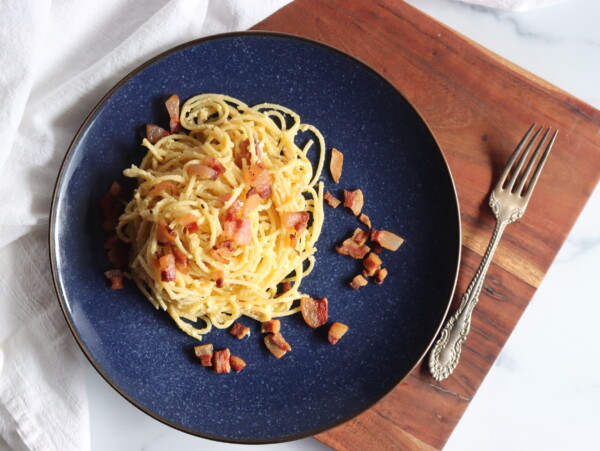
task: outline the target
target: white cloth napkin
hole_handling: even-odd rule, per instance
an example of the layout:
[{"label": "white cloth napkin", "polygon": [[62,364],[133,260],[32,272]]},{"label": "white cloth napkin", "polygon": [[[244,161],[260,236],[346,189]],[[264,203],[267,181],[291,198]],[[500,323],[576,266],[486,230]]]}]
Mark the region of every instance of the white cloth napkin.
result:
[{"label": "white cloth napkin", "polygon": [[90,448],[90,437],[87,401],[77,346],[68,329],[56,300],[49,272],[47,234],[51,194],[60,164],[72,138],[85,117],[107,90],[130,71],[149,58],[175,45],[209,34],[246,29],[268,16],[292,0],[109,0],[95,1],[59,0],[30,0],[4,3],[0,16],[0,184],[0,449],[7,447],[17,450],[85,450]]},{"label": "white cloth napkin", "polygon": [[478,5],[500,9],[511,11],[523,11],[541,7],[565,0],[461,0],[461,1]]}]

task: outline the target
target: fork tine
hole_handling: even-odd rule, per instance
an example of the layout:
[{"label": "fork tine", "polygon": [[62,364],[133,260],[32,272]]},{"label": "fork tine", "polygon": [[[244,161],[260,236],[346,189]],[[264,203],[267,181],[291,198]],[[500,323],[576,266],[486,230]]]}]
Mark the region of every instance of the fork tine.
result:
[{"label": "fork tine", "polygon": [[522,190],[536,161],[543,148],[551,129],[549,127],[544,134],[542,138],[538,144],[536,149],[529,161],[517,187],[514,192],[518,195],[521,194]]},{"label": "fork tine", "polygon": [[544,152],[532,177],[531,181],[528,186],[523,196],[528,199],[531,195],[539,177],[548,156],[553,146],[555,140],[559,130],[556,130],[553,135]]},{"label": "fork tine", "polygon": [[497,188],[501,189],[504,184],[507,177],[509,173],[511,168],[518,156],[537,124],[534,122],[530,128],[519,143],[517,147],[511,156],[509,160],[505,166],[503,171],[500,176],[496,186]]},{"label": "fork tine", "polygon": [[516,166],[512,171],[511,177],[505,189],[510,192],[512,192],[515,183],[531,149],[532,148],[540,133],[544,126],[541,126],[537,131],[529,142],[526,148],[523,152]]}]

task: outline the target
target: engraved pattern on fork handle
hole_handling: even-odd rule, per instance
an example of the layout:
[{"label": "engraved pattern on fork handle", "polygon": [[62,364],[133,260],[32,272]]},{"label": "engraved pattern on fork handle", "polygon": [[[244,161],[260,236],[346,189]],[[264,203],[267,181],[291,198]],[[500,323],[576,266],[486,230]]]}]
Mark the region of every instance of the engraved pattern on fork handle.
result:
[{"label": "engraved pattern on fork handle", "polygon": [[[466,339],[470,328],[473,309],[478,301],[480,292],[494,253],[506,226],[518,218],[523,213],[516,208],[508,219],[498,219],[490,242],[474,277],[463,296],[459,307],[445,325],[437,341],[431,350],[429,362],[430,372],[435,380],[440,381],[448,377],[454,370],[458,364],[462,346]],[[489,203],[496,214],[498,209],[492,196]]]}]

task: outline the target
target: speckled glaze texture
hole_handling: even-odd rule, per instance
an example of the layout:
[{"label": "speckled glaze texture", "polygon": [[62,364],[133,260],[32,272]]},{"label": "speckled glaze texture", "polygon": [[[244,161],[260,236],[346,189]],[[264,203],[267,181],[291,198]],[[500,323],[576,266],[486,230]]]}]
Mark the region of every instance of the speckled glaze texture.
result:
[{"label": "speckled glaze texture", "polygon": [[[421,360],[446,314],[455,283],[460,250],[459,214],[453,182],[439,148],[423,120],[395,88],[364,64],[329,47],[299,38],[265,33],[227,34],[194,42],[155,58],[119,83],[92,112],[75,138],[59,176],[53,204],[50,235],[51,259],[58,295],[70,327],[90,361],[115,389],[144,411],[174,427],[204,437],[235,442],[261,443],[294,439],[319,432],[359,414],[391,390]],[[155,310],[131,282],[122,290],[109,290],[102,272],[110,267],[104,252],[98,200],[113,180],[120,180],[130,191],[134,186],[121,175],[123,169],[142,160],[141,129],[147,123],[169,124],[162,102],[174,92],[183,99],[203,92],[225,93],[251,104],[271,102],[289,107],[324,134],[328,148],[336,147],[346,154],[342,182],[336,186],[325,169],[322,179],[332,193],[342,198],[342,189],[362,188],[366,200],[364,210],[376,228],[392,230],[407,239],[399,252],[384,252],[381,257],[390,274],[382,286],[371,284],[355,292],[347,284],[360,269],[360,262],[336,254],[334,249],[359,223],[348,209],[325,207],[326,219],[318,247],[316,268],[301,286],[306,293],[330,299],[330,320],[349,324],[350,330],[335,347],[327,343],[327,326],[313,331],[298,315],[283,319],[283,334],[294,349],[278,361],[263,347],[259,324],[244,317],[241,321],[253,330],[249,338],[239,341],[223,330],[214,330],[204,339],[218,349],[228,347],[249,364],[240,374],[216,374],[198,364],[191,349],[198,342],[180,331],[165,312]]]}]

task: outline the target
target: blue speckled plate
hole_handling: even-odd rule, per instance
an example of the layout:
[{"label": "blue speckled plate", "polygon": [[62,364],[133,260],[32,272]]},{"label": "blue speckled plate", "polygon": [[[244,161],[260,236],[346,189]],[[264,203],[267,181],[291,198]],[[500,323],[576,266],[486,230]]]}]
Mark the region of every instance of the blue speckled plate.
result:
[{"label": "blue speckled plate", "polygon": [[[460,249],[460,230],[457,200],[449,169],[432,134],[418,113],[390,83],[359,61],[332,48],[302,38],[268,33],[234,33],[199,40],[176,48],[149,61],[117,84],[90,114],[75,137],[58,176],[52,208],[50,234],[51,262],[57,294],[70,328],[90,362],[113,387],[136,406],[166,424],[203,437],[233,442],[262,443],[290,440],[319,433],[349,419],[373,405],[400,382],[421,359],[437,333],[447,311],[456,280]],[[317,263],[313,274],[303,282],[303,289],[317,297],[327,296],[330,301],[330,319],[350,325],[349,331],[335,347],[327,343],[325,326],[315,331],[304,324],[300,314],[283,320],[283,329],[294,350],[278,361],[265,350],[257,322],[241,319],[253,329],[250,338],[239,342],[225,331],[215,330],[205,339],[217,348],[228,347],[249,364],[240,374],[216,374],[198,364],[191,351],[196,342],[178,329],[165,312],[155,310],[131,282],[122,290],[109,290],[102,272],[110,268],[104,252],[98,200],[114,179],[122,180],[121,170],[141,160],[140,127],[149,122],[168,124],[163,102],[172,92],[184,99],[201,92],[225,93],[251,104],[274,102],[295,110],[305,122],[320,128],[329,147],[339,148],[346,154],[342,182],[336,186],[324,170],[325,188],[340,196],[342,189],[363,189],[366,200],[365,209],[375,227],[395,231],[407,240],[399,251],[381,254],[390,274],[382,286],[371,284],[354,292],[347,283],[360,270],[360,262],[336,254],[334,249],[359,223],[347,209],[326,207],[325,229],[318,243]]]}]

